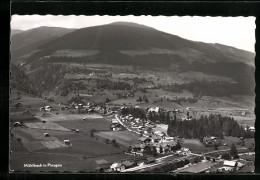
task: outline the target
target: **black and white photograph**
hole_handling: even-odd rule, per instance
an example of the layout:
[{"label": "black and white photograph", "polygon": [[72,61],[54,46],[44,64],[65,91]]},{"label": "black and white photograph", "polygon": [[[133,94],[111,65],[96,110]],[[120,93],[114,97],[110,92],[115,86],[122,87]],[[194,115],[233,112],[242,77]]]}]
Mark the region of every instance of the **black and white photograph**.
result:
[{"label": "black and white photograph", "polygon": [[130,15],[125,16],[45,15],[11,15],[10,51],[11,57],[10,63],[9,144],[9,172],[39,172],[138,173],[254,173],[255,163],[255,80],[255,17],[166,16]]}]

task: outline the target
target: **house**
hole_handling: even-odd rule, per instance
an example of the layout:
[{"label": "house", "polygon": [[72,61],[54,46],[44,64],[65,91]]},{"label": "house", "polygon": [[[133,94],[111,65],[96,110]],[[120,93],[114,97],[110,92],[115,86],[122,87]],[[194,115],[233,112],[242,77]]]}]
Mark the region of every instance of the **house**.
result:
[{"label": "house", "polygon": [[163,132],[159,131],[155,131],[154,134],[158,136],[163,137],[167,135]]},{"label": "house", "polygon": [[180,154],[184,155],[188,155],[192,152],[187,148],[183,148],[181,149],[182,153]]},{"label": "house", "polygon": [[252,132],[255,132],[255,127],[249,127],[249,129],[248,130]]},{"label": "house", "polygon": [[112,128],[113,131],[121,131],[122,130],[121,126],[117,127]]},{"label": "house", "polygon": [[14,122],[13,126],[16,127],[20,126],[21,125],[20,122]]},{"label": "house", "polygon": [[118,124],[119,123],[117,119],[112,119],[111,122],[111,124]]},{"label": "house", "polygon": [[135,118],[135,120],[134,118],[135,122],[138,122],[136,123],[140,122],[140,118]]},{"label": "house", "polygon": [[161,139],[161,137],[156,135],[151,135],[153,136],[150,136],[152,144],[153,143],[159,143],[159,142]]},{"label": "house", "polygon": [[[219,173],[220,172],[233,172],[233,171],[238,169],[238,162],[234,161],[226,161],[228,160],[224,161],[223,166],[224,167],[218,168]],[[241,162],[239,166],[242,167],[243,165]]]},{"label": "house", "polygon": [[138,165],[137,164],[136,162],[125,160],[127,161],[123,161],[122,164],[124,167],[125,165],[125,169],[130,168]]},{"label": "house", "polygon": [[122,125],[118,123],[116,124],[112,124],[110,125],[111,129],[116,128],[121,128],[122,126]]},{"label": "house", "polygon": [[18,102],[20,103],[17,103],[13,106],[17,108],[24,106],[21,104],[23,103]]},{"label": "house", "polygon": [[235,168],[237,166],[237,162],[235,161],[226,161],[228,160],[224,161],[223,165],[226,166]]},{"label": "house", "polygon": [[234,168],[230,167],[228,167],[224,166],[226,167],[221,167],[217,169],[217,172],[233,172],[234,170]]},{"label": "house", "polygon": [[194,107],[187,107],[186,109],[187,111],[194,110],[196,108]]},{"label": "house", "polygon": [[133,147],[131,146],[133,151],[136,152],[142,151],[141,150],[140,145],[134,145]]},{"label": "house", "polygon": [[147,112],[150,113],[148,112],[152,112],[159,113],[162,109],[158,107],[153,108],[155,107],[150,107],[152,108],[149,108]]},{"label": "house", "polygon": [[64,140],[64,143],[67,145],[71,145],[70,141],[68,140]]},{"label": "house", "polygon": [[166,136],[164,137],[163,138],[163,142],[175,141],[174,137]]},{"label": "house", "polygon": [[44,137],[49,137],[51,136],[47,133],[44,133]]},{"label": "house", "polygon": [[156,162],[156,159],[153,157],[149,157],[146,159],[146,163],[149,164]]},{"label": "house", "polygon": [[184,114],[181,118],[182,122],[183,121],[187,120],[186,121],[192,120],[192,119],[185,115]]},{"label": "house", "polygon": [[113,163],[110,167],[111,170],[114,171],[119,171],[119,172],[123,170],[125,170],[125,166],[121,163]]},{"label": "house", "polygon": [[220,139],[217,137],[211,136],[213,137],[204,137],[203,140],[203,144],[206,146],[214,146],[216,144],[220,144]]},{"label": "house", "polygon": [[50,106],[45,106],[45,111],[51,111],[52,109],[52,107]]},{"label": "house", "polygon": [[137,140],[141,143],[145,143],[146,144],[151,142],[151,139],[148,137],[143,136],[141,137]]}]

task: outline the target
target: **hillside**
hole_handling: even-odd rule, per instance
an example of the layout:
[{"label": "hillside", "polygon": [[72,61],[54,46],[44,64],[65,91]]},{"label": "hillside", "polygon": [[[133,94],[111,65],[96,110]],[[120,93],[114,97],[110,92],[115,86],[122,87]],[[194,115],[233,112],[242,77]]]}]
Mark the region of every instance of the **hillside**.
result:
[{"label": "hillside", "polygon": [[28,94],[35,95],[37,94],[37,92],[34,87],[28,76],[18,67],[15,65],[11,63],[10,66],[10,73],[11,71],[10,80],[10,88],[12,89],[16,89],[20,91],[24,92]]},{"label": "hillside", "polygon": [[[255,83],[254,80],[254,54],[246,51],[219,44],[213,44],[191,41],[174,35],[168,34],[146,26],[133,23],[120,22],[104,25],[84,28],[76,30],[56,38],[57,34],[56,28],[49,33],[45,30],[42,36],[34,36],[34,43],[20,48],[20,50],[16,49],[13,53],[13,60],[23,64],[23,68],[27,71],[34,72],[31,76],[36,74],[40,69],[43,73],[49,71],[43,67],[55,69],[55,63],[61,63],[67,65],[71,63],[82,64],[91,64],[129,66],[140,68],[144,71],[154,69],[178,73],[184,73],[188,74],[192,71],[202,73],[205,79],[211,75],[231,79],[233,84],[228,85],[219,83],[218,86],[211,91],[222,91],[219,93],[210,93],[213,94],[223,94],[222,87],[228,87],[231,91],[229,93],[253,95]],[[61,83],[56,78],[61,76],[53,70],[48,76],[48,81],[52,81],[52,85],[47,87],[50,92],[53,87],[59,87],[57,83]],[[197,88],[201,91],[208,85],[206,81],[202,83],[194,83],[200,87],[192,87],[190,92]],[[40,76],[36,81],[46,82],[43,76]],[[66,74],[67,68],[62,72]],[[196,78],[192,81],[199,81]],[[174,82],[177,77],[173,77]],[[211,80],[207,81],[212,84]],[[42,29],[50,29],[45,27]],[[194,84],[187,86],[188,88]],[[13,38],[18,38],[14,35]]]},{"label": "hillside", "polygon": [[20,32],[19,30],[11,30],[11,32],[18,32],[20,33],[15,33],[11,35],[11,50],[13,58],[12,57],[13,61],[16,61],[16,59],[23,55],[25,55],[29,54],[37,49],[39,45],[45,44],[48,40],[52,40],[56,38],[64,35],[68,33],[73,31],[75,29],[69,29],[57,27],[47,27],[43,26],[36,28]]}]

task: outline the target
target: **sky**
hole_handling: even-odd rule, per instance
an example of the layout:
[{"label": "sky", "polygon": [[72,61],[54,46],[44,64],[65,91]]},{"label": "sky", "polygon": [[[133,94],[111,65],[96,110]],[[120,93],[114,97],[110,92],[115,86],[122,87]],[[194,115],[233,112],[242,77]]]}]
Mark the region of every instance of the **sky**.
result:
[{"label": "sky", "polygon": [[211,43],[218,43],[234,47],[252,52],[255,52],[254,48],[255,40],[255,17],[213,17],[185,16],[181,17],[177,16],[110,16],[77,16],[73,15],[69,16],[64,16],[60,15],[58,16],[48,15],[44,16],[38,15],[25,15],[21,16],[17,15],[13,15],[11,19],[11,28],[14,29],[26,30],[42,26],[47,26],[71,28],[80,28],[101,25],[119,21],[132,22],[145,25],[167,33],[176,35],[189,40]]}]

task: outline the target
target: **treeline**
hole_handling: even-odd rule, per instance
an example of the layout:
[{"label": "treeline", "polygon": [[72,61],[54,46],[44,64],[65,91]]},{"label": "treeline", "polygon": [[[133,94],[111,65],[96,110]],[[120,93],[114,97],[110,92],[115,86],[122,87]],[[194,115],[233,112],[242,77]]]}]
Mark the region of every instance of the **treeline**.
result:
[{"label": "treeline", "polygon": [[[157,122],[165,124],[169,124],[171,119],[170,112],[168,112],[162,111],[157,113],[155,112],[148,112],[147,115],[147,119],[149,119],[151,121],[156,123]],[[176,115],[175,116],[176,118]]]},{"label": "treeline", "polygon": [[228,91],[232,90],[231,94],[232,93],[235,93],[243,95],[254,95],[254,88],[255,84],[254,75],[255,68],[254,67],[241,62],[234,63],[230,62],[228,62],[206,63],[206,64],[195,61],[193,63],[192,61],[189,65],[181,67],[183,70],[188,71],[194,70],[208,74],[221,76],[228,77],[239,83],[232,88],[230,85],[226,91]]},{"label": "treeline", "polygon": [[38,93],[38,92],[33,85],[29,77],[24,73],[22,69],[21,69],[17,66],[11,63],[10,66],[10,70],[11,74],[10,79],[10,86],[11,88],[15,88],[26,93],[33,95],[37,95]]},{"label": "treeline", "polygon": [[103,79],[99,79],[97,82],[97,88],[100,89],[116,90],[131,90],[131,85],[128,83],[120,81],[115,82],[113,81]]},{"label": "treeline", "polygon": [[158,88],[163,88],[161,89],[173,92],[180,92],[185,89],[190,91],[194,96],[194,97],[199,98],[203,96],[207,96],[222,97],[226,96],[228,97],[232,95],[251,95],[249,91],[245,90],[245,88],[239,83],[235,83],[219,81],[210,81],[212,82],[206,81],[194,81],[189,83],[181,84],[163,85],[159,85]]},{"label": "treeline", "polygon": [[126,115],[130,114],[135,118],[147,119],[146,118],[146,114],[144,109],[131,107],[126,107],[128,108],[123,108],[120,112],[121,115]]},{"label": "treeline", "polygon": [[64,77],[65,73],[65,66],[61,65],[56,65],[50,64],[46,63],[48,64],[41,64],[43,65],[30,74],[30,78],[32,81],[37,91],[41,94],[50,91],[52,91],[56,88],[54,87],[59,87],[65,81]]},{"label": "treeline", "polygon": [[188,97],[190,98],[181,97],[179,98],[175,97],[174,99],[167,98],[163,97],[165,98],[160,98],[162,99],[158,100],[154,102],[159,102],[159,101],[163,102],[165,100],[169,102],[174,102],[178,104],[181,104],[182,102],[195,103],[198,101],[198,98],[192,98]]},{"label": "treeline", "polygon": [[220,114],[216,115],[212,114],[208,116],[201,116],[200,119],[194,119],[189,121],[185,120],[184,121],[174,120],[170,121],[167,132],[169,136],[180,136],[186,138],[198,138],[202,140],[205,136],[214,136],[218,137],[223,138],[223,136],[243,137],[247,138],[254,137],[254,133],[247,131],[235,121],[232,117],[222,116]]}]

